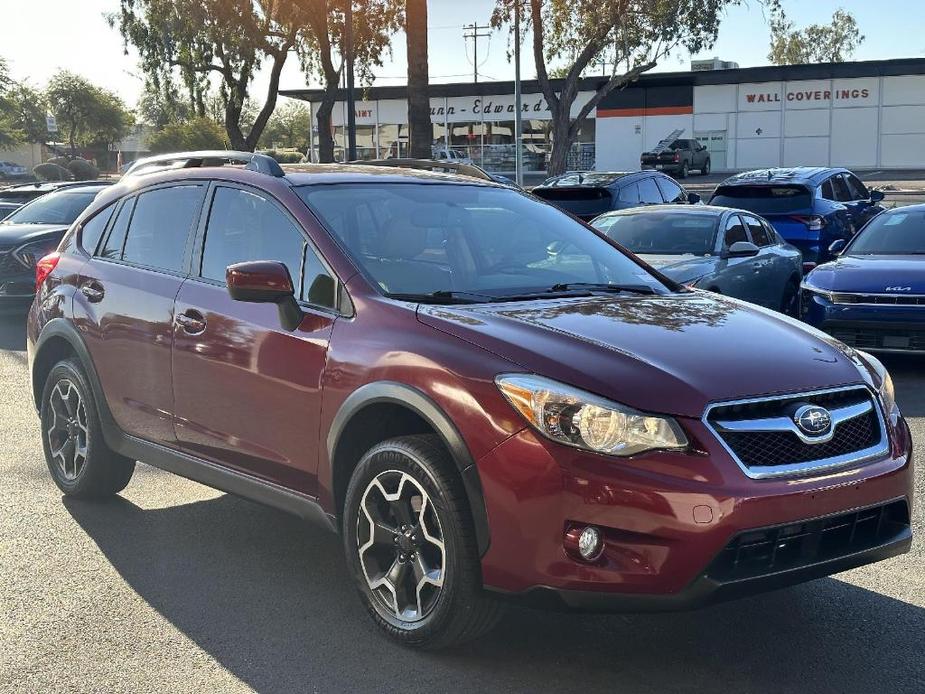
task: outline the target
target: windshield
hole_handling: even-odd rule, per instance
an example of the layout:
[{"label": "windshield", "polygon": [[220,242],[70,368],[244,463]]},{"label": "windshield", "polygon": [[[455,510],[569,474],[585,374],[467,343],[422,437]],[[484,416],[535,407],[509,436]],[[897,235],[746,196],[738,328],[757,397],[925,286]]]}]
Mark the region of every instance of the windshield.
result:
[{"label": "windshield", "polygon": [[428,295],[438,292],[477,294],[487,300],[552,290],[570,284],[624,285],[661,293],[669,290],[634,261],[564,213],[511,189],[469,185],[404,183],[388,184],[306,185],[295,190],[341,242],[366,273],[387,295]]},{"label": "windshield", "polygon": [[712,253],[714,249],[718,216],[692,212],[674,211],[650,212],[614,215],[598,218],[592,224],[609,237],[635,253],[642,254],[675,255],[691,254],[704,255]]},{"label": "windshield", "polygon": [[846,255],[918,255],[925,254],[925,210],[900,210],[884,213],[877,216],[863,229],[845,251]]},{"label": "windshield", "polygon": [[84,193],[58,192],[45,195],[24,206],[5,219],[3,223],[20,224],[71,224],[79,215],[95,198],[96,192]]},{"label": "windshield", "polygon": [[760,214],[786,214],[808,209],[813,204],[810,192],[806,187],[799,185],[743,185],[741,186],[720,186],[710,201],[710,205],[743,209]]}]

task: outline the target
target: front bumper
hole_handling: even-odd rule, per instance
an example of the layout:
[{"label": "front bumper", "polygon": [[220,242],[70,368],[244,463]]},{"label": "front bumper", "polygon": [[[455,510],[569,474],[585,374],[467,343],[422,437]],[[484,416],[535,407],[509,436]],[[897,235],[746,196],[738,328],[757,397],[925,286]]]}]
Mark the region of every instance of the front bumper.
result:
[{"label": "front bumper", "polygon": [[802,317],[804,321],[829,334],[852,347],[872,352],[925,353],[925,306],[835,304],[819,294],[804,290],[802,301]]},{"label": "front bumper", "polygon": [[[796,562],[771,564],[742,575],[723,571],[718,563],[741,538],[816,523],[896,502],[911,515],[912,471],[911,438],[901,418],[891,432],[891,452],[882,458],[854,467],[803,478],[749,480],[700,421],[683,421],[698,453],[657,453],[621,461],[563,448],[525,429],[478,461],[491,529],[491,544],[481,563],[485,587],[511,600],[553,608],[605,611],[645,611],[684,609],[797,583],[908,552],[912,534],[908,523],[896,522],[866,545],[850,544],[832,553],[821,553]],[[600,557],[591,563],[568,554],[562,540],[567,529],[592,524],[601,530],[606,544]]]}]

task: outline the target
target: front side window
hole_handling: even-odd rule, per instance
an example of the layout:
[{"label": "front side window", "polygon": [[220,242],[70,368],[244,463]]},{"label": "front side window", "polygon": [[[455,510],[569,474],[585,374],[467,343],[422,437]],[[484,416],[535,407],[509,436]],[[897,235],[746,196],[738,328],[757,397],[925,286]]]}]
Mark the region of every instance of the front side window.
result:
[{"label": "front side window", "polygon": [[50,224],[71,225],[96,197],[96,192],[84,193],[56,192],[45,195],[27,204],[7,217],[3,222],[10,224]]},{"label": "front side window", "polygon": [[725,230],[724,242],[727,249],[735,243],[740,242],[747,242],[748,240],[746,229],[738,215],[732,215],[727,222]]},{"label": "front side window", "polygon": [[391,184],[347,184],[302,186],[294,189],[377,286],[388,295],[431,295],[436,292],[465,292],[478,295],[476,299],[495,300],[530,292],[548,292],[558,285],[577,283],[629,285],[660,293],[669,289],[623,253],[566,214],[514,190],[481,186],[454,184],[397,183]]},{"label": "front side window", "polygon": [[875,216],[859,233],[845,251],[845,255],[925,255],[925,211],[901,208]]},{"label": "front side window", "polygon": [[854,174],[844,174],[845,178],[852,196],[852,200],[867,200],[871,195],[862,182]]},{"label": "front side window", "polygon": [[171,272],[182,271],[187,241],[191,228],[198,217],[204,188],[195,184],[157,189],[138,195],[126,238],[122,256],[123,260],[141,265]]},{"label": "front side window", "polygon": [[650,177],[641,180],[638,184],[639,186],[640,200],[642,204],[661,204],[663,201],[661,194],[655,182],[654,178]]},{"label": "front side window", "polygon": [[606,216],[595,219],[593,225],[619,244],[637,254],[680,255],[690,254],[705,255],[713,253],[718,219],[715,214],[672,212],[639,212]]},{"label": "front side window", "polygon": [[666,203],[674,203],[685,202],[687,197],[682,187],[667,177],[658,177],[656,180]]},{"label": "front side window", "polygon": [[847,183],[842,175],[837,175],[832,177],[833,188],[835,192],[836,200],[840,202],[848,202],[853,200],[853,197],[848,187]]}]

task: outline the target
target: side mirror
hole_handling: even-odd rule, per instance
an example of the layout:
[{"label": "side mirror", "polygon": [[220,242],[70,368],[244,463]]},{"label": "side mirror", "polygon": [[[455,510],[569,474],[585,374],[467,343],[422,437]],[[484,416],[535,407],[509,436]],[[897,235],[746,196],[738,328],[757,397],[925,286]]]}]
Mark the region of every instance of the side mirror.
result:
[{"label": "side mirror", "polygon": [[870,201],[873,203],[880,202],[884,200],[885,196],[884,192],[880,190],[870,190]]},{"label": "side mirror", "polygon": [[845,249],[847,245],[847,241],[844,239],[837,239],[829,246],[828,251],[833,255],[838,255]]},{"label": "side mirror", "polygon": [[724,258],[740,258],[756,256],[760,250],[754,243],[746,241],[738,241],[731,245],[724,254]]},{"label": "side mirror", "polygon": [[248,261],[226,267],[226,283],[229,294],[233,300],[251,303],[273,303],[277,305],[282,326],[289,331],[294,330],[301,322],[304,316],[295,298],[293,284],[287,268],[283,263],[272,261]]},{"label": "side mirror", "polygon": [[690,204],[699,204],[702,199],[700,195],[696,193],[687,193],[687,202]]}]

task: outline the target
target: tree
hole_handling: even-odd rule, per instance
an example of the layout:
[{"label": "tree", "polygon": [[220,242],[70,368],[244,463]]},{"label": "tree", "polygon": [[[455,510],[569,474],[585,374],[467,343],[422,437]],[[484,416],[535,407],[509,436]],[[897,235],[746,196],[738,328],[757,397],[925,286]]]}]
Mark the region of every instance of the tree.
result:
[{"label": "tree", "polygon": [[[512,24],[515,1],[525,4],[524,25],[532,31],[533,52],[539,84],[551,114],[553,139],[548,168],[551,176],[565,172],[568,152],[587,116],[610,93],[631,83],[680,46],[694,53],[711,46],[715,41],[723,10],[730,5],[740,4],[741,0],[498,0],[491,20],[494,27]],[[591,97],[572,118],[573,107],[578,96],[581,75],[588,67],[605,62],[614,66],[609,75],[601,78]],[[564,78],[554,82],[547,65],[565,60]]]},{"label": "tree", "polygon": [[205,115],[205,104],[203,99],[197,103],[191,96],[182,94],[173,81],[167,82],[163,81],[156,83],[150,79],[146,79],[144,91],[139,99],[136,110],[142,120],[158,130],[162,129],[169,124],[184,123],[195,117],[201,117]]},{"label": "tree", "polygon": [[44,143],[48,138],[46,114],[47,114],[47,101],[44,93],[40,90],[34,88],[23,81],[14,85],[9,94],[13,109],[15,127],[22,135],[23,141],[31,143]]},{"label": "tree", "polygon": [[84,78],[68,71],[61,71],[52,77],[45,92],[49,109],[56,116],[60,131],[65,135],[73,157],[78,146],[109,145],[125,136],[133,122],[133,118],[123,102],[115,94],[95,86]]},{"label": "tree", "polygon": [[23,135],[17,124],[15,103],[12,94],[15,87],[15,83],[10,76],[6,59],[0,58],[0,149],[7,149],[13,147],[22,141]]},{"label": "tree", "polygon": [[204,117],[196,117],[186,122],[169,124],[165,126],[151,137],[149,141],[149,149],[154,153],[206,150],[221,150],[229,148],[225,130],[212,119]]},{"label": "tree", "polygon": [[427,16],[427,0],[407,0],[405,12],[405,27],[407,42],[408,82],[408,109],[410,152],[411,157],[421,159],[432,159],[433,129],[431,119],[429,95]]},{"label": "tree", "polygon": [[402,19],[402,0],[302,0],[300,18],[306,27],[304,49],[301,55],[303,69],[307,74],[319,77],[323,85],[323,94],[315,115],[317,124],[319,160],[324,163],[334,161],[334,141],[332,135],[331,117],[343,69],[344,21],[346,2],[353,2],[354,32],[354,67],[361,84],[370,85],[373,80],[372,68],[382,66],[382,57],[389,47],[391,35],[400,28]]},{"label": "tree", "polygon": [[[299,48],[301,26],[297,19],[305,0],[120,0],[120,13],[109,17],[111,25],[118,25],[125,42],[136,47],[141,57],[141,68],[156,88],[172,83],[178,73],[190,95],[198,115],[204,115],[209,75],[216,75],[220,80],[219,91],[223,107],[223,124],[232,148],[253,151],[276,105],[281,72],[290,52]],[[242,119],[254,76],[265,58],[270,61],[269,85],[258,112],[249,128]]]},{"label": "tree", "polygon": [[812,24],[801,30],[797,29],[792,21],[788,20],[783,9],[778,1],[774,0],[770,8],[771,43],[768,58],[772,64],[779,65],[833,62],[842,62],[851,56],[865,39],[858,28],[855,18],[851,13],[841,9],[836,10],[829,25]]},{"label": "tree", "polygon": [[288,101],[278,107],[269,121],[260,141],[260,146],[267,149],[276,147],[293,148],[305,152],[308,148],[311,125],[311,114],[308,108],[304,103],[295,101]]}]

